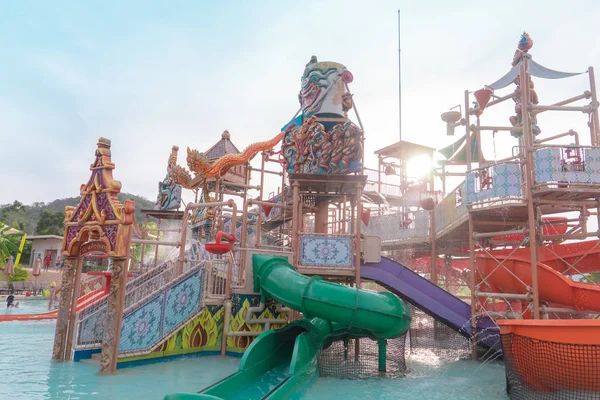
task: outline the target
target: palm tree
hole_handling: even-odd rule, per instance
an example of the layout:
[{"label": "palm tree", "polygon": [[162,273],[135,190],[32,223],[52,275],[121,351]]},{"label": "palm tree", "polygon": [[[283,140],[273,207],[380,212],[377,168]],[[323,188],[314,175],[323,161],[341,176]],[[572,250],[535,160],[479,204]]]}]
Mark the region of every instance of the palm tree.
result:
[{"label": "palm tree", "polygon": [[11,227],[4,225],[0,225],[0,266],[4,266],[6,263],[8,258],[11,254],[15,255],[20,252],[19,248],[13,241],[17,235],[7,233]]}]

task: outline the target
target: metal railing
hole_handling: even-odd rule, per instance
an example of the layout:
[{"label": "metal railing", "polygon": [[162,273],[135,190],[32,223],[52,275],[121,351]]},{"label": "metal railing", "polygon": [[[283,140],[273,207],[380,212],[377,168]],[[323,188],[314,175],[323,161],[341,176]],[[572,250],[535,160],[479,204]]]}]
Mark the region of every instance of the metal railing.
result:
[{"label": "metal railing", "polygon": [[437,234],[439,234],[456,223],[462,220],[465,215],[467,215],[466,192],[466,182],[463,182],[453,191],[446,196],[434,209],[435,219],[435,229]]},{"label": "metal railing", "polygon": [[221,259],[215,259],[217,260],[208,261],[206,265],[205,276],[205,295],[207,300],[225,300],[227,293],[227,271],[229,267],[229,261]]},{"label": "metal railing", "polygon": [[533,153],[535,168],[534,174],[535,180],[535,184],[538,188],[542,187],[553,188],[562,188],[589,185],[596,185],[600,184],[600,147],[572,145],[543,145],[535,148]]},{"label": "metal railing", "polygon": [[[82,296],[91,292],[92,291],[100,289],[105,286],[105,278],[102,276],[89,276],[85,275],[86,277],[80,284],[79,295]],[[61,289],[59,286],[54,292],[53,298],[49,302],[49,306],[51,303],[53,308],[58,308],[60,304],[60,297]]]}]

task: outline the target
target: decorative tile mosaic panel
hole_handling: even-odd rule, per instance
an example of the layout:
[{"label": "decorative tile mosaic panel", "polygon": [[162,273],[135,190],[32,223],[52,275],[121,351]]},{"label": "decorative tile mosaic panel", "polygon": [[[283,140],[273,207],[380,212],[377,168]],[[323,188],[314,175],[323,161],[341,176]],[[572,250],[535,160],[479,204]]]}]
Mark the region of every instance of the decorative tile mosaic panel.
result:
[{"label": "decorative tile mosaic panel", "polygon": [[197,272],[187,279],[169,289],[166,294],[165,313],[163,327],[163,332],[169,332],[175,329],[184,321],[189,318],[199,310],[200,306],[201,283],[202,283],[201,275],[202,271],[198,270]]},{"label": "decorative tile mosaic panel", "polygon": [[471,204],[485,201],[485,200],[505,198],[522,198],[523,194],[522,185],[523,183],[521,171],[519,164],[513,163],[507,163],[490,166],[487,170],[486,176],[491,178],[486,185],[481,185],[479,175],[481,171],[473,171],[467,174],[466,181],[466,203]]},{"label": "decorative tile mosaic panel", "polygon": [[534,155],[535,175],[535,182],[539,184],[553,182],[591,184],[600,183],[600,149],[596,148],[582,148],[566,147],[564,148],[543,148],[535,151]]},{"label": "decorative tile mosaic panel", "polygon": [[342,236],[301,235],[300,240],[300,264],[305,266],[318,267],[352,267],[352,242],[351,237]]},{"label": "decorative tile mosaic panel", "polygon": [[124,317],[121,332],[121,337],[119,347],[119,352],[128,352],[146,349],[157,342],[161,337],[161,318],[164,298],[164,294],[162,294],[131,313]]},{"label": "decorative tile mosaic panel", "polygon": [[196,269],[179,279],[166,286],[153,297],[139,307],[127,312],[123,319],[119,349],[120,354],[144,350],[150,350],[159,343],[162,339],[181,327],[182,323],[200,311],[202,304],[203,269]]},{"label": "decorative tile mosaic panel", "polygon": [[78,328],[77,345],[101,344],[102,342],[104,331],[104,325],[106,317],[106,305],[103,308],[98,310],[95,314],[79,323]]}]

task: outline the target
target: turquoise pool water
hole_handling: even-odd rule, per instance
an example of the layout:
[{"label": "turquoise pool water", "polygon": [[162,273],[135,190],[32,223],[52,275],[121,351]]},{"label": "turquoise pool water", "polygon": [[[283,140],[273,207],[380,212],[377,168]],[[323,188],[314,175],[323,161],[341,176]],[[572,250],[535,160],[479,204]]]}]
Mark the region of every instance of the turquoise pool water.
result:
[{"label": "turquoise pool water", "polygon": [[[120,370],[114,376],[98,376],[98,365],[83,362],[75,363],[71,362],[54,364],[50,362],[55,321],[32,321],[28,322],[8,322],[0,324],[0,399],[30,400],[43,399],[95,399],[99,400],[128,399],[160,400],[165,394],[180,391],[195,392],[236,371],[239,359],[227,357],[193,357]],[[347,380],[320,378],[303,394],[302,399],[333,399],[356,400],[378,399],[475,400],[506,400],[504,370],[501,364],[483,364],[471,361],[459,361],[448,363],[440,363],[434,358],[421,356],[408,359],[410,371],[407,377],[399,379]]]},{"label": "turquoise pool water", "polygon": [[6,302],[4,299],[0,305],[0,314],[33,314],[47,312],[48,310],[48,298],[38,298],[40,299],[35,299],[15,300],[15,303],[19,302],[19,308],[6,308]]}]

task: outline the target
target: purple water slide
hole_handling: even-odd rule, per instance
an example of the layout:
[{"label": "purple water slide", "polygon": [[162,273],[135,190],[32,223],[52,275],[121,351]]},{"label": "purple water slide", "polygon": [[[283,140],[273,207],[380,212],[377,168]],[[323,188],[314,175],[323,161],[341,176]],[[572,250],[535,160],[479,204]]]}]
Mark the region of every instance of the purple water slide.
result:
[{"label": "purple water slide", "polygon": [[383,257],[379,263],[362,264],[361,269],[361,278],[375,281],[388,289],[406,301],[414,305],[436,319],[444,323],[466,337],[471,337],[471,306],[408,268],[388,258]]}]

